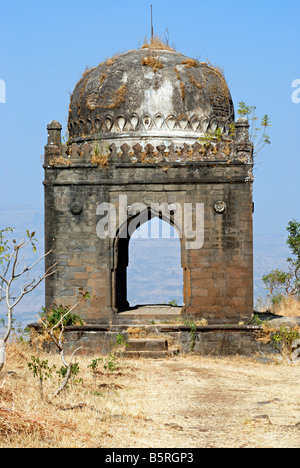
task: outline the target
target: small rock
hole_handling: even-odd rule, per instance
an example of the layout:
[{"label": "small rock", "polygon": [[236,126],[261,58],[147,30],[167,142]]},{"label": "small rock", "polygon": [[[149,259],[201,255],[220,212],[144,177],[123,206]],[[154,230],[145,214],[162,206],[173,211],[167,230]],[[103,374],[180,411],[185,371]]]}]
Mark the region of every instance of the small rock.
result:
[{"label": "small rock", "polygon": [[262,421],[267,423],[270,424],[271,424],[271,422],[269,416],[266,414],[260,414],[262,415],[258,415],[254,417],[253,416],[253,421],[256,422]]},{"label": "small rock", "polygon": [[183,427],[175,423],[166,423],[165,426],[172,427],[170,428],[178,430],[182,431],[183,429]]},{"label": "small rock", "polygon": [[262,405],[269,404],[273,402],[277,402],[281,401],[280,398],[274,398],[274,399],[266,401],[263,401],[257,402],[258,405]]}]

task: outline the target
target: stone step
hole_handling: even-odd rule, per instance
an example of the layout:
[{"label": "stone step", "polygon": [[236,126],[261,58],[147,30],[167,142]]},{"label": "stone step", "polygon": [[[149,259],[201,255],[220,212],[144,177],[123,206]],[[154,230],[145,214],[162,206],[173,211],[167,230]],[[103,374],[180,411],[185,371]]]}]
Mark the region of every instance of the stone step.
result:
[{"label": "stone step", "polygon": [[129,322],[133,324],[148,324],[154,321],[157,322],[169,322],[179,317],[182,309],[182,307],[175,307],[168,305],[145,305],[129,308],[128,310],[118,313],[115,319],[115,323],[121,324],[125,322]]},{"label": "stone step", "polygon": [[168,344],[167,340],[163,339],[148,339],[145,338],[141,339],[131,339],[127,340],[128,348],[127,346],[127,351],[167,351],[168,349]]},{"label": "stone step", "polygon": [[153,315],[149,316],[145,315],[132,314],[132,315],[123,316],[121,317],[117,317],[114,322],[114,324],[118,325],[118,324],[122,325],[126,323],[129,323],[133,325],[146,325],[156,323],[166,323],[175,322],[177,316],[169,315],[168,314],[164,315]]},{"label": "stone step", "polygon": [[143,338],[139,339],[131,339],[127,340],[128,346],[124,354],[124,357],[137,359],[142,358],[150,358],[152,359],[165,358],[169,356],[173,356],[179,354],[179,350],[175,349],[169,350],[167,340],[163,339],[152,339]]},{"label": "stone step", "polygon": [[145,350],[139,351],[127,351],[122,355],[126,358],[139,359],[139,358],[150,359],[159,359],[178,355],[180,350],[176,349],[172,349],[174,350],[156,351]]}]

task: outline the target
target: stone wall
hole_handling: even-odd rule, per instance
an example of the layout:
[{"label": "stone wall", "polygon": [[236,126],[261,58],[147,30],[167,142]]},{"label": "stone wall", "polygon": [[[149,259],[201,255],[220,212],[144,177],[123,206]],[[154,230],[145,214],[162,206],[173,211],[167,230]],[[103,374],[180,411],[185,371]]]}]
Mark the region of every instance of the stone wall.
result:
[{"label": "stone wall", "polygon": [[[193,335],[189,326],[179,325],[162,325],[148,325],[143,328],[147,334],[151,335],[153,339],[159,340],[162,338],[167,341],[169,350],[176,350],[182,355],[192,353],[196,355],[209,356],[230,356],[239,355],[248,356],[278,353],[278,351],[271,342],[268,343],[258,340],[263,327],[250,325],[240,325],[227,326],[225,325],[197,326]],[[66,326],[64,333],[64,349],[66,354],[70,354],[81,347],[77,354],[89,356],[99,356],[107,354],[116,346],[117,341],[117,337],[120,333],[126,341],[131,338],[126,325],[104,326],[95,325],[93,326]],[[49,351],[58,352],[55,346],[51,341],[46,341],[43,346]],[[39,324],[31,324],[30,327],[39,331],[41,328]],[[132,333],[132,325],[130,328]]]},{"label": "stone wall", "polygon": [[[58,262],[57,272],[46,280],[46,307],[56,304],[73,305],[79,287],[89,290],[94,298],[77,311],[87,323],[100,323],[115,320],[119,309],[117,290],[123,291],[122,301],[126,303],[126,253],[119,239],[120,221],[126,213],[127,224],[133,218],[130,214],[130,207],[136,203],[142,203],[150,210],[153,203],[169,205],[175,205],[178,209],[188,203],[192,204],[194,225],[196,204],[203,206],[204,223],[199,229],[204,229],[202,242],[196,245],[182,231],[181,248],[182,265],[184,272],[184,313],[205,318],[211,323],[237,323],[250,318],[252,313],[253,289],[252,250],[252,147],[248,140],[247,125],[244,121],[237,125],[237,135],[235,140],[218,142],[208,145],[202,145],[198,142],[178,148],[171,146],[154,148],[150,145],[123,145],[119,148],[112,144],[100,149],[89,143],[67,146],[61,145],[59,124],[53,121],[48,127],[48,143],[45,149],[45,225],[46,251],[51,249],[52,253],[46,258],[46,266]],[[96,208],[105,201],[115,207],[117,222],[115,236],[101,238],[97,233],[97,225],[100,218]],[[119,202],[121,196],[126,197],[125,214]],[[176,213],[169,219],[176,225]],[[122,257],[125,265],[120,266]]]}]

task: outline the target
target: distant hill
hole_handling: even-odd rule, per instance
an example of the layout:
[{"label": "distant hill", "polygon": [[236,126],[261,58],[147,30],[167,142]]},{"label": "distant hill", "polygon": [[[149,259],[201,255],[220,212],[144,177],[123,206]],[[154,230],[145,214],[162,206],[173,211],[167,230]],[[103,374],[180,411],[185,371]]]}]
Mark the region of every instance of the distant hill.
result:
[{"label": "distant hill", "polygon": [[130,244],[129,257],[128,276],[127,280],[128,284],[128,300],[130,305],[147,304],[166,304],[175,299],[178,305],[183,305],[183,271],[181,267],[180,248],[180,239],[164,239],[131,239]]},{"label": "distant hill", "polygon": [[291,253],[286,243],[287,235],[286,236],[278,234],[254,234],[254,304],[261,297],[266,297],[266,290],[264,289],[264,285],[261,279],[263,275],[268,274],[273,269],[279,268],[280,269],[287,269],[286,260],[291,254]]},{"label": "distant hill", "polygon": [[[175,299],[178,304],[182,304],[182,270],[180,266],[180,251],[178,239],[149,239],[133,238],[130,243],[130,261],[128,269],[128,297],[130,304],[155,303],[166,303]],[[275,268],[284,268],[289,252],[285,236],[276,234],[254,234],[254,301],[267,294],[261,280],[262,276]],[[28,263],[33,262],[44,253],[44,213],[33,207],[20,205],[16,206],[0,206],[0,227],[10,226],[15,228],[14,234],[17,239],[24,237],[27,229],[36,233],[38,251],[35,255],[32,250],[28,250],[26,258]],[[23,324],[36,320],[37,315],[44,303],[44,285],[40,285],[32,294],[25,297],[15,310],[15,319]],[[35,272],[38,277],[43,273],[44,265],[42,261]]]}]

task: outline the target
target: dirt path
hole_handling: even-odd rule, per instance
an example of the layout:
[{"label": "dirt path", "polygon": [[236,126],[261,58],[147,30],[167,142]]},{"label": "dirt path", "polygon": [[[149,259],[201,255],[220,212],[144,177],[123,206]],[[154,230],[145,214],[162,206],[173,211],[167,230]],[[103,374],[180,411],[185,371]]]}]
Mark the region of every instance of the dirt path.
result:
[{"label": "dirt path", "polygon": [[126,433],[122,438],[122,447],[178,448],[211,447],[300,447],[300,367],[271,365],[262,364],[255,361],[238,358],[228,359],[212,359],[196,357],[187,357],[168,360],[136,362],[136,375],[138,379],[134,387],[125,391],[124,400],[129,405],[139,409],[140,419],[136,421],[135,428],[136,438],[133,442],[132,433],[126,441]]},{"label": "dirt path", "polygon": [[[241,448],[300,448],[300,364],[290,365],[282,363],[263,363],[256,359],[236,357],[228,358],[213,358],[187,355],[157,360],[121,360],[119,370],[112,373],[99,369],[96,379],[89,367],[92,358],[82,356],[78,358],[81,381],[71,385],[66,393],[51,401],[41,401],[39,397],[38,382],[27,370],[31,350],[13,346],[9,350],[5,373],[0,381],[0,407],[5,408],[0,415],[0,447],[51,447],[143,448]],[[45,382],[45,395],[51,395],[58,386],[54,378]],[[43,358],[49,360],[50,365],[57,363],[57,356],[44,354]]]}]

